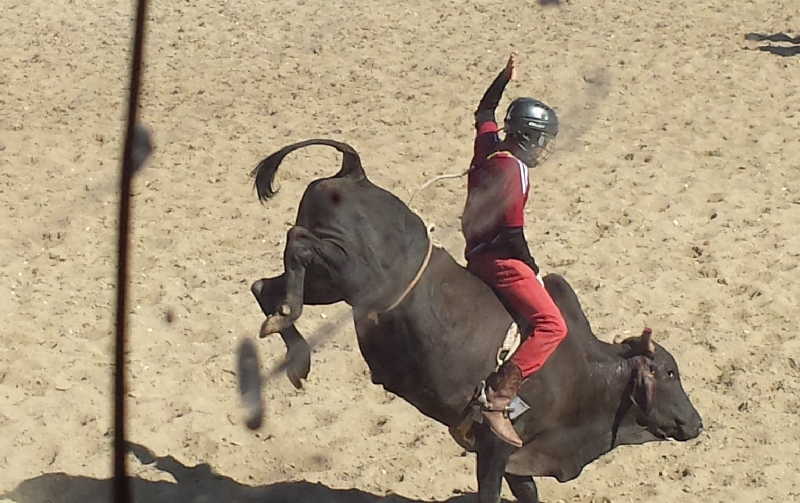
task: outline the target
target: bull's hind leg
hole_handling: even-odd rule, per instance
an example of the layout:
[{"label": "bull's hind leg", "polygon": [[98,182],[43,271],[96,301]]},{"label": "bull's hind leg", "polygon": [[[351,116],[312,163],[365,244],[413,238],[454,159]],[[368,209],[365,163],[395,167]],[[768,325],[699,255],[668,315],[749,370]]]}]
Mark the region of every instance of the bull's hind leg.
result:
[{"label": "bull's hind leg", "polygon": [[[302,388],[302,379],[306,379],[310,370],[310,349],[309,345],[297,329],[293,323],[279,332],[286,346],[287,351],[286,362],[286,375],[296,388]],[[265,315],[269,316],[277,311],[279,305],[285,297],[286,287],[285,274],[274,278],[262,279],[253,283],[251,290]],[[259,337],[263,338],[270,334],[262,327]]]},{"label": "bull's hind leg", "polygon": [[298,389],[302,389],[302,380],[307,378],[310,371],[310,346],[293,324],[286,329],[281,330],[280,334],[287,348],[286,365],[286,374],[291,383]]},{"label": "bull's hind leg", "polygon": [[522,476],[506,473],[505,478],[513,494],[519,503],[539,503],[538,491],[532,476]]},{"label": "bull's hind leg", "polygon": [[334,281],[336,271],[340,269],[344,262],[344,255],[341,249],[333,244],[320,239],[303,227],[295,226],[287,233],[287,243],[284,253],[285,273],[277,277],[261,279],[253,283],[251,290],[267,319],[261,326],[260,338],[279,331],[287,349],[286,375],[296,388],[301,388],[303,379],[307,378],[310,370],[310,347],[293,323],[301,316],[303,304],[331,304],[343,300],[341,286]]},{"label": "bull's hind leg", "polygon": [[251,287],[251,291],[255,297],[265,316],[269,316],[278,311],[278,307],[280,303],[285,296],[286,286],[286,281],[285,274],[272,278],[263,278],[254,282]]},{"label": "bull's hind leg", "polygon": [[337,292],[332,280],[334,273],[344,265],[344,254],[338,246],[319,238],[308,230],[300,226],[294,226],[287,232],[287,241],[284,253],[284,274],[275,278],[260,280],[253,284],[252,290],[267,318],[262,327],[262,335],[280,332],[290,327],[301,316],[303,304],[328,304],[343,300],[341,293]]}]

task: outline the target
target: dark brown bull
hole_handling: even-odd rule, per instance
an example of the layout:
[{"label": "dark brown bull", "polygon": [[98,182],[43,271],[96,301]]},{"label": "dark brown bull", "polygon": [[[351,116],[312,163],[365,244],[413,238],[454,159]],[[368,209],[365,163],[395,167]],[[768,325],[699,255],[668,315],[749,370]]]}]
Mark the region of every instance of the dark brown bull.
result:
[{"label": "dark brown bull", "polygon": [[456,433],[471,405],[477,386],[496,367],[495,357],[512,320],[490,288],[459,265],[445,250],[431,245],[423,221],[396,197],[368,180],[353,147],[332,140],[308,140],[285,147],[262,161],[254,171],[259,198],[263,201],[276,193],[270,186],[279,165],[287,154],[301,147],[317,144],[332,146],[344,154],[341,170],[332,177],[312,181],[302,197],[295,225],[288,232],[284,256],[285,274],[253,283],[252,290],[266,316],[261,335],[280,332],[289,350],[287,373],[297,387],[310,368],[309,346],[294,326],[305,304],[329,304],[344,301],[352,306],[359,347],[371,371],[372,381],[413,404],[420,412],[450,427],[458,441],[476,451],[480,503],[498,503],[503,477],[520,503],[539,502],[533,476],[552,476],[563,482],[576,477],[585,465],[616,446],[672,438],[685,441],[699,435],[702,421],[682,388],[676,362],[666,350],[651,342],[649,332],[619,344],[609,344],[596,339],[572,289],[560,275],[547,275],[545,285],[564,315],[570,333],[545,366],[522,385],[520,396],[533,407],[514,422],[525,444],[519,450],[497,439],[485,426],[476,423],[466,437]]}]

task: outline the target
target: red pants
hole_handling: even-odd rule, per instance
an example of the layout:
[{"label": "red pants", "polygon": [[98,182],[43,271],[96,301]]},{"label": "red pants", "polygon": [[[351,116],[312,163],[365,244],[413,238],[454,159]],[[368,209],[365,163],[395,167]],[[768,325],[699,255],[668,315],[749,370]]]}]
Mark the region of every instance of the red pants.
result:
[{"label": "red pants", "polygon": [[533,328],[533,332],[520,346],[511,359],[521,370],[524,379],[538,370],[567,335],[566,324],[559,310],[532,270],[524,263],[515,259],[504,259],[498,258],[489,253],[483,253],[470,258],[467,269],[493,287],[497,294],[502,297],[509,309],[513,310],[516,316],[520,316],[527,320]]}]

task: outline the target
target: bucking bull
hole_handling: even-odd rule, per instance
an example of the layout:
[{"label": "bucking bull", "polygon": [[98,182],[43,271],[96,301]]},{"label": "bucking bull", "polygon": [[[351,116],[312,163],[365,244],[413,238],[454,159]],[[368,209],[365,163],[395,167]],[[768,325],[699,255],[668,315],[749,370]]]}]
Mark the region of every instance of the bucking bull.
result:
[{"label": "bucking bull", "polygon": [[370,370],[372,381],[413,404],[422,413],[445,425],[461,445],[477,453],[477,475],[480,503],[498,503],[504,477],[519,503],[539,502],[534,476],[551,476],[563,482],[576,478],[587,464],[620,444],[638,444],[670,438],[685,441],[699,436],[702,420],[683,390],[676,362],[667,350],[652,341],[649,331],[614,345],[601,341],[593,333],[574,291],[563,277],[550,273],[543,282],[567,321],[568,335],[541,370],[521,385],[520,398],[532,408],[515,419],[514,425],[525,444],[519,449],[498,440],[485,425],[473,420],[477,392],[483,379],[493,371],[512,318],[488,286],[457,263],[446,250],[432,245],[423,221],[397,197],[372,183],[366,176],[357,152],[350,145],[332,140],[313,139],[289,145],[265,158],[253,172],[257,194],[262,202],[276,194],[272,184],[279,164],[291,151],[314,144],[332,146],[344,155],[340,171],[332,177],[312,181],[302,196],[295,225],[289,229],[284,254],[284,274],[254,282],[251,289],[266,317],[260,336],[280,332],[288,349],[287,373],[296,387],[309,372],[310,348],[294,325],[306,305],[332,304],[343,300],[352,307],[358,344]]}]

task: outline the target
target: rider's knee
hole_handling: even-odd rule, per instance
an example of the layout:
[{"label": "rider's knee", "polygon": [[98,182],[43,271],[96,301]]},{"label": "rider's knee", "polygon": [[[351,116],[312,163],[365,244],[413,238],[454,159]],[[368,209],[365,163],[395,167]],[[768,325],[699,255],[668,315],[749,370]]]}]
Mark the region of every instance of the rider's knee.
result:
[{"label": "rider's knee", "polygon": [[548,332],[551,339],[555,341],[561,341],[567,336],[567,327],[564,319],[560,312],[556,309],[554,312],[542,313],[544,319],[539,322],[541,326],[546,327],[546,331]]},{"label": "rider's knee", "polygon": [[563,340],[567,335],[567,326],[565,321],[563,317],[560,313],[556,313],[554,324],[554,337],[558,340]]}]

